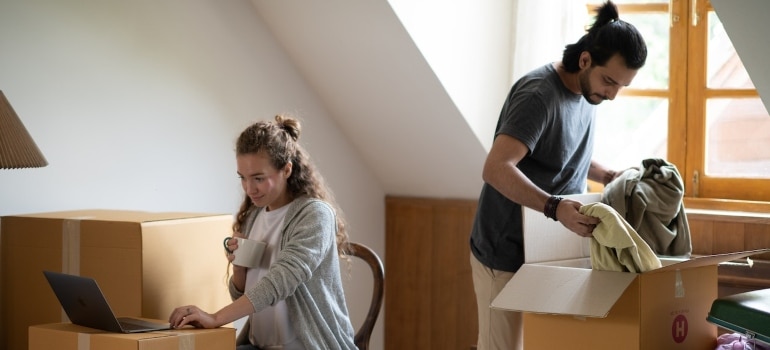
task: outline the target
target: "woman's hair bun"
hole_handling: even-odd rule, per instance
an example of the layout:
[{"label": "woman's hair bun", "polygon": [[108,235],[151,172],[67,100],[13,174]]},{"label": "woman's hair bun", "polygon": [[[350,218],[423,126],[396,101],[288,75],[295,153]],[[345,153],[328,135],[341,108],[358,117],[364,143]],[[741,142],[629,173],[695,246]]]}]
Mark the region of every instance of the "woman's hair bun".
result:
[{"label": "woman's hair bun", "polygon": [[298,120],[291,117],[279,114],[275,116],[275,120],[277,125],[291,136],[294,141],[298,141],[301,131],[301,126]]}]

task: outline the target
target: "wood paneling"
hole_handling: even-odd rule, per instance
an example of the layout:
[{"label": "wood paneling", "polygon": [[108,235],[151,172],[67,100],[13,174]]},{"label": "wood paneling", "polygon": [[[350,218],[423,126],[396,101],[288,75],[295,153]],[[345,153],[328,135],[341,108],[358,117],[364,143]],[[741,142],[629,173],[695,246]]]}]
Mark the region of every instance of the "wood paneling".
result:
[{"label": "wood paneling", "polygon": [[[770,247],[770,224],[746,224],[744,235],[746,249],[758,249]],[[754,257],[758,259],[770,260],[770,254],[762,254],[764,255]],[[770,278],[769,274],[767,278]]]},{"label": "wood paneling", "polygon": [[[752,250],[770,247],[770,218],[767,213],[715,210],[690,209],[688,213],[688,222],[691,230],[694,255],[705,255],[725,253],[744,250]],[[719,297],[753,290],[770,288],[770,254],[761,254],[750,257],[755,262],[752,267],[747,266],[745,261],[732,264],[719,266]]]},{"label": "wood paneling", "polygon": [[708,254],[704,252],[712,252],[714,244],[713,226],[706,221],[695,221],[688,218],[691,236],[692,248],[694,252],[701,252],[698,254]]},{"label": "wood paneling", "polygon": [[476,306],[471,277],[468,240],[477,201],[405,198],[388,197],[386,201],[386,266],[387,276],[385,306],[385,349],[467,349],[476,342],[477,327]]},{"label": "wood paneling", "polygon": [[755,290],[770,288],[770,263],[766,260],[756,260],[751,267],[743,263],[738,263],[726,265],[720,265],[719,270],[719,297]]},{"label": "wood paneling", "polygon": [[[766,213],[695,209],[688,209],[687,215],[691,233],[693,246],[693,255],[703,255],[725,253],[737,251],[770,248],[770,216]],[[770,260],[770,254],[764,254],[751,257],[757,260]]]},{"label": "wood paneling", "polygon": [[[433,199],[396,197],[387,197],[386,202],[386,246],[385,349],[467,349],[477,342],[477,313],[469,261],[469,235],[476,209],[476,200]],[[760,212],[747,212],[688,209],[687,214],[691,232],[694,256],[764,248],[770,248],[770,215]],[[747,267],[745,261],[719,267],[719,295],[723,296],[751,290],[770,288],[770,253],[752,257],[755,266]]]},{"label": "wood paneling", "polygon": [[[743,248],[744,242],[744,225],[740,223],[726,222],[719,221],[710,223],[713,225],[713,244],[710,254],[718,254],[727,253],[744,250]],[[697,254],[698,252],[693,252]]]}]

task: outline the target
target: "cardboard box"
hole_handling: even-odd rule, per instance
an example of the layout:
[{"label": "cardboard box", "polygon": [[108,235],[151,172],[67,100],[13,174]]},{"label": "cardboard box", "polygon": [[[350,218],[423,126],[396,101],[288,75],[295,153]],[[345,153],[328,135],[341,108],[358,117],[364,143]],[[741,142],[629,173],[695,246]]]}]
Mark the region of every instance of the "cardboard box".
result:
[{"label": "cardboard box", "polygon": [[[700,257],[695,259],[662,258],[663,268],[641,273],[593,271],[590,264],[590,239],[580,237],[564,228],[561,224],[545,218],[542,213],[524,209],[525,265],[519,270],[492,303],[492,308],[523,312],[524,349],[547,349],[567,347],[571,349],[632,349],[642,350],[679,349],[683,350],[712,349],[716,346],[717,328],[706,321],[710,305],[717,298],[718,264],[770,251],[770,249]],[[575,196],[585,204],[601,200],[598,194]]]},{"label": "cardboard box", "polygon": [[202,329],[186,328],[175,330],[128,334],[106,332],[69,323],[54,323],[29,327],[29,350],[138,350],[142,349],[165,350],[235,350],[235,329],[226,327],[211,329]]},{"label": "cardboard box", "polygon": [[99,284],[115,313],[120,316],[166,319],[174,307],[186,304],[195,304],[206,310],[214,311],[228,304],[230,300],[225,281],[227,262],[223,255],[222,238],[231,235],[232,216],[191,213],[156,213],[135,211],[83,210],[2,217],[0,222],[2,285],[2,311],[0,327],[0,348],[10,350],[27,350],[27,328],[32,325],[68,321],[41,271],[48,270],[93,277]]}]

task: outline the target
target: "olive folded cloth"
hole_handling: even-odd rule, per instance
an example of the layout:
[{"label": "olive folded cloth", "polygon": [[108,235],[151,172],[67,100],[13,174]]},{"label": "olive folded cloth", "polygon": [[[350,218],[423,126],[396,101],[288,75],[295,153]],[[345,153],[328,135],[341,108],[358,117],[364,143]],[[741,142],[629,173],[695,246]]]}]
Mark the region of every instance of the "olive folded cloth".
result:
[{"label": "olive folded cloth", "polygon": [[607,204],[598,202],[584,205],[579,209],[582,214],[598,218],[602,221],[594,228],[591,240],[591,263],[593,269],[607,271],[622,271],[639,273],[662,267],[660,260],[649,246],[617,211]]}]

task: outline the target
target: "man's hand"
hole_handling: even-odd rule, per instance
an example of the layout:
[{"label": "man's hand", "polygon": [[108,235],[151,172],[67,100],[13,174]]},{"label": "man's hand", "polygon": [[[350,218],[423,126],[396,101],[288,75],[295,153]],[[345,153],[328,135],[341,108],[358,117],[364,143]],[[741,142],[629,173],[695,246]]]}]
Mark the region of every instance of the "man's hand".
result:
[{"label": "man's hand", "polygon": [[598,218],[584,215],[578,212],[583,203],[565,198],[560,201],[557,208],[556,215],[557,218],[566,228],[582,237],[591,237],[594,229],[600,221]]}]

